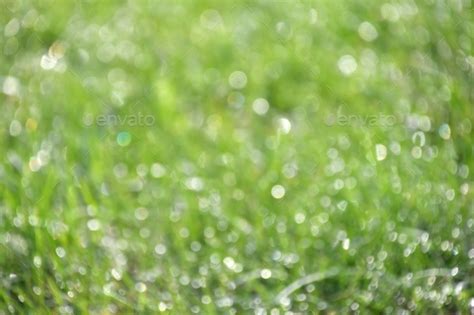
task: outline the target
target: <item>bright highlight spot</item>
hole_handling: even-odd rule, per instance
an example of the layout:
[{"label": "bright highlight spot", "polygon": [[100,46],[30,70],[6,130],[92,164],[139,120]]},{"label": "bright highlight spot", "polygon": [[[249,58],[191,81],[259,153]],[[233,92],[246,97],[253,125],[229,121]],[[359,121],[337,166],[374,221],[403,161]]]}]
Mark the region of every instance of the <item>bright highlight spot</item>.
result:
[{"label": "bright highlight spot", "polygon": [[272,274],[271,270],[267,269],[262,269],[260,273],[261,278],[264,279],[269,279],[272,275]]},{"label": "bright highlight spot", "polygon": [[339,59],[337,64],[339,69],[343,75],[348,76],[355,72],[356,71],[358,66],[356,61],[354,57],[350,55],[344,55]]},{"label": "bright highlight spot", "polygon": [[229,83],[232,88],[237,89],[241,89],[245,87],[247,83],[247,77],[245,73],[241,71],[234,71],[229,77]]},{"label": "bright highlight spot", "polygon": [[283,133],[286,134],[288,134],[291,130],[291,126],[292,128],[291,122],[286,118],[280,118],[278,121],[278,130]]},{"label": "bright highlight spot", "polygon": [[271,191],[271,195],[276,199],[280,199],[284,197],[286,192],[284,187],[281,185],[276,185],[272,187]]},{"label": "bright highlight spot", "polygon": [[364,40],[368,42],[370,42],[374,40],[378,37],[378,33],[374,26],[370,23],[366,21],[359,25],[358,32],[360,37]]},{"label": "bright highlight spot", "polygon": [[442,139],[447,140],[449,140],[451,136],[451,130],[448,124],[445,124],[441,125],[438,131],[438,132]]},{"label": "bright highlight spot", "polygon": [[20,122],[16,120],[13,120],[10,124],[10,126],[9,131],[11,136],[17,136],[21,134],[22,130],[22,126]]},{"label": "bright highlight spot", "polygon": [[125,132],[119,132],[117,136],[117,142],[120,146],[124,147],[129,145],[131,142],[132,138],[130,134],[131,133]]},{"label": "bright highlight spot", "polygon": [[258,98],[253,102],[252,107],[253,111],[257,114],[263,116],[261,115],[265,115],[268,112],[269,108],[269,104],[267,100],[263,98]]},{"label": "bright highlight spot", "polygon": [[385,145],[381,144],[376,144],[376,157],[378,161],[381,161],[385,159],[387,155],[387,149]]}]

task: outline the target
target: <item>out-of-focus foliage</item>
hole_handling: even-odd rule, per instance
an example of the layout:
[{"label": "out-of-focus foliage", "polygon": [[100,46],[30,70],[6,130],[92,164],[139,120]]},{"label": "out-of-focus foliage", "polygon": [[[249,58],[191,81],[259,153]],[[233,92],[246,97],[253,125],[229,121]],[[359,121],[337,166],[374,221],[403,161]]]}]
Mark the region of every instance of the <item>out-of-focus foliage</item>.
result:
[{"label": "out-of-focus foliage", "polygon": [[44,1],[0,0],[0,314],[46,313],[61,314],[195,313],[214,314],[354,313],[367,314],[466,314],[474,312],[473,96],[472,5],[470,0],[322,1]]}]

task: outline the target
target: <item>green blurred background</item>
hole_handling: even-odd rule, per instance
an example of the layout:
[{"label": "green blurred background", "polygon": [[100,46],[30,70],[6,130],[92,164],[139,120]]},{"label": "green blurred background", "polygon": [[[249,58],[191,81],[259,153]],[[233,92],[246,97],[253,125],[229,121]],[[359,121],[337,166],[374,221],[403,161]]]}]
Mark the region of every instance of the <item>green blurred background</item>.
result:
[{"label": "green blurred background", "polygon": [[307,314],[469,314],[474,312],[473,92],[472,1],[176,1],[40,1],[0,0],[0,279],[0,314],[190,314]]}]

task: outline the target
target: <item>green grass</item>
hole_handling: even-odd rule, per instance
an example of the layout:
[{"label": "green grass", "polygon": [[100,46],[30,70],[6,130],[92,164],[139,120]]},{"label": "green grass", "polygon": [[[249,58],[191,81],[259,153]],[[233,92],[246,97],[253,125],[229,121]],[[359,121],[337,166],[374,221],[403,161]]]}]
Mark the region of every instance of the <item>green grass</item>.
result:
[{"label": "green grass", "polygon": [[471,1],[294,1],[125,1],[30,1],[0,0],[0,217],[0,314],[152,314],[162,312],[173,314],[271,314],[312,313],[335,314],[468,314],[474,312],[474,173],[472,9]]}]

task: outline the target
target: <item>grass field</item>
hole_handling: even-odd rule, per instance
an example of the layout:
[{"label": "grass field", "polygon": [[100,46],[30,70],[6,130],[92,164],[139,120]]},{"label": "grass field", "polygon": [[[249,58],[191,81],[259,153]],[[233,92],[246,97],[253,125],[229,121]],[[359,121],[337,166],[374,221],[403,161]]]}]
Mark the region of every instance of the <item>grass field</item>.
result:
[{"label": "grass field", "polygon": [[474,30],[471,0],[303,1],[108,1],[0,0],[0,314],[274,314],[474,314],[474,99],[472,42]]}]

